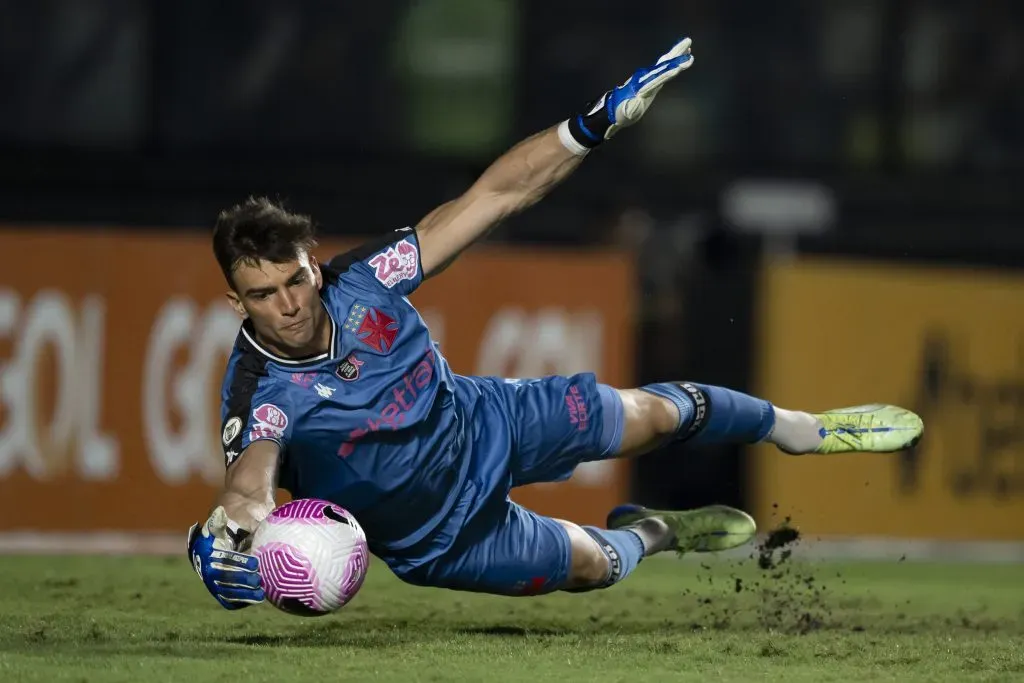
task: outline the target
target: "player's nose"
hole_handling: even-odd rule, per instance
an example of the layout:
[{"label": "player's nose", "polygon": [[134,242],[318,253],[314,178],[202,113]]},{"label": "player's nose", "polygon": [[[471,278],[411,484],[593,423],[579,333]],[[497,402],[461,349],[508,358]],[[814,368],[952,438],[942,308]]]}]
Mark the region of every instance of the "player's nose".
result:
[{"label": "player's nose", "polygon": [[297,298],[291,293],[286,290],[281,294],[280,305],[282,315],[289,317],[295,316],[300,311],[301,306]]}]

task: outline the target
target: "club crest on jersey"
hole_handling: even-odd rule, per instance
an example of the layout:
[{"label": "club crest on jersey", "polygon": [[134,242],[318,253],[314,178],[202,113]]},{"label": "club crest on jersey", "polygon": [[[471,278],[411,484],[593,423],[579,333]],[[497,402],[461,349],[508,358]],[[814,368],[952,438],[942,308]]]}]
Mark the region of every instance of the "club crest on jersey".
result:
[{"label": "club crest on jersey", "polygon": [[399,326],[396,320],[378,308],[371,308],[357,303],[352,306],[345,324],[344,329],[355,334],[356,338],[370,347],[382,353],[389,351],[393,345],[399,331]]},{"label": "club crest on jersey", "polygon": [[347,318],[343,326],[344,330],[351,332],[356,332],[359,328],[369,311],[368,307],[359,303],[355,303],[351,307]]},{"label": "club crest on jersey", "polygon": [[352,382],[358,379],[360,374],[360,368],[364,365],[365,361],[358,360],[355,354],[351,354],[336,367],[336,375],[342,380],[348,382]]},{"label": "club crest on jersey", "polygon": [[257,407],[253,412],[253,417],[255,421],[250,432],[250,441],[262,438],[283,438],[288,422],[287,414],[274,404],[264,403]]},{"label": "club crest on jersey", "polygon": [[403,239],[370,259],[367,264],[375,269],[375,278],[388,288],[392,288],[401,281],[414,279],[418,273],[419,259],[417,247],[407,239]]}]

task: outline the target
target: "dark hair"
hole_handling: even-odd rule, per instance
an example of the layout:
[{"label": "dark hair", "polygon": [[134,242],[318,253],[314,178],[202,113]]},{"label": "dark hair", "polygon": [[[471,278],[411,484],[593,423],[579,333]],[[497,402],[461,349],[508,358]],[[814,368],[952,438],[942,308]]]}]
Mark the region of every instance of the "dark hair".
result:
[{"label": "dark hair", "polygon": [[273,263],[284,263],[296,259],[302,251],[308,252],[316,247],[315,226],[308,216],[291,213],[280,204],[265,197],[250,197],[244,202],[221,212],[218,217],[213,232],[213,248],[216,259],[229,285],[234,287],[232,273],[241,264],[256,266],[261,259]]}]

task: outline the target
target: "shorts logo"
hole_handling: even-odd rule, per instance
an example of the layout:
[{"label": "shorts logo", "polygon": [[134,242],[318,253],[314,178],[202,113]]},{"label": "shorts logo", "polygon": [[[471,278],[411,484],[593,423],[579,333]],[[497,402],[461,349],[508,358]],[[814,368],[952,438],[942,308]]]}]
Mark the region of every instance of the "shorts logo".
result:
[{"label": "shorts logo", "polygon": [[546,577],[540,576],[533,577],[528,581],[520,581],[516,583],[514,592],[518,593],[525,596],[530,595],[539,595],[544,589],[548,581]]},{"label": "shorts logo", "polygon": [[360,374],[360,368],[364,365],[365,361],[358,360],[355,354],[351,354],[337,366],[335,373],[342,380],[348,382],[352,382],[358,379]]},{"label": "shorts logo", "polygon": [[418,272],[418,263],[419,259],[417,247],[407,239],[403,239],[383,252],[370,259],[367,263],[375,269],[375,278],[388,288],[392,288],[401,281],[414,279]]},{"label": "shorts logo", "polygon": [[589,417],[586,403],[578,387],[574,385],[571,385],[565,397],[565,401],[568,409],[570,424],[574,426],[578,431],[585,431],[589,424]]},{"label": "shorts logo", "polygon": [[242,427],[242,422],[240,417],[235,416],[228,420],[225,425],[222,434],[222,442],[224,446],[228,446],[238,435],[241,431]]},{"label": "shorts logo", "polygon": [[253,416],[256,422],[252,427],[250,434],[250,441],[262,438],[279,439],[283,437],[288,423],[288,417],[280,408],[273,404],[265,403],[256,408],[253,412]]}]

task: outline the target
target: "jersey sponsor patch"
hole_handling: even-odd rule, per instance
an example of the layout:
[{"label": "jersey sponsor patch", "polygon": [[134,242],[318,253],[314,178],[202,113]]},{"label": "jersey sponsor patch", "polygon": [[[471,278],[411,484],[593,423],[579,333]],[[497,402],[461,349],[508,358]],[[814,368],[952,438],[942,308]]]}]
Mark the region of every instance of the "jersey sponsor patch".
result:
[{"label": "jersey sponsor patch", "polygon": [[358,359],[354,354],[350,354],[347,358],[342,361],[336,368],[335,374],[342,380],[348,382],[356,381],[359,377],[360,373],[360,369],[365,362]]},{"label": "jersey sponsor patch", "polygon": [[250,441],[262,438],[279,439],[283,437],[288,423],[288,418],[284,411],[274,404],[263,403],[253,411],[254,422],[250,432]]},{"label": "jersey sponsor patch", "polygon": [[228,446],[239,434],[242,428],[242,419],[236,416],[229,419],[226,423],[222,432],[222,441],[224,446]]},{"label": "jersey sponsor patch", "polygon": [[418,272],[419,257],[417,246],[407,239],[403,239],[370,259],[367,264],[373,268],[376,279],[389,289],[404,280],[411,280],[415,278]]}]

